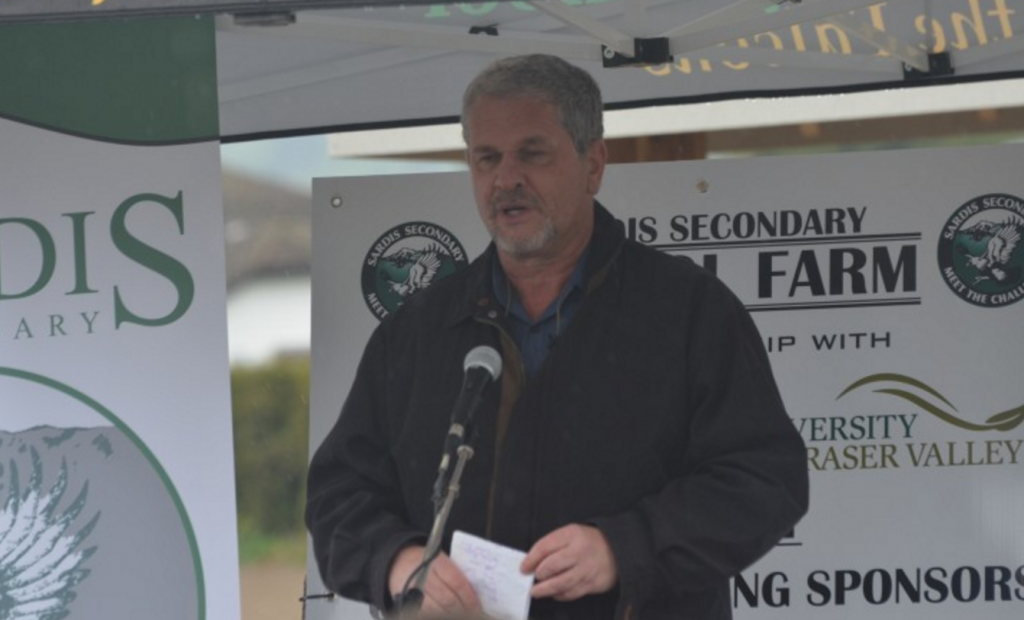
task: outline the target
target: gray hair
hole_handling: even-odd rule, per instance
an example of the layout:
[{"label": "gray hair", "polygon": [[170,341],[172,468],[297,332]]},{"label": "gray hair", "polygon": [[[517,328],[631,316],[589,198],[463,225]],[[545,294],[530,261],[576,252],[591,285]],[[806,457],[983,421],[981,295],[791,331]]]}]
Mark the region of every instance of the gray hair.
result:
[{"label": "gray hair", "polygon": [[469,141],[468,119],[473,106],[480,97],[493,97],[503,99],[526,96],[539,98],[556,106],[561,124],[571,138],[578,154],[583,155],[593,143],[603,137],[602,102],[600,90],[596,82],[589,73],[555,56],[539,54],[503,58],[494,62],[482,71],[469,85],[464,94],[461,120],[463,137],[468,145]]}]

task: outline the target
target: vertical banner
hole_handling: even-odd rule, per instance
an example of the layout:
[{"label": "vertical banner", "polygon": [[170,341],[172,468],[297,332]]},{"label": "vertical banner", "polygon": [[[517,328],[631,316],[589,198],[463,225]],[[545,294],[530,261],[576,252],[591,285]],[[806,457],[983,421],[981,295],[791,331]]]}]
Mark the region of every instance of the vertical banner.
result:
[{"label": "vertical banner", "polygon": [[217,620],[239,618],[237,556],[225,302],[224,252],[213,27],[211,18],[0,26],[0,236],[0,617],[18,618]]},{"label": "vertical banner", "polygon": [[[717,273],[748,307],[760,329],[789,413],[807,444],[811,487],[811,511],[779,546],[732,582],[735,616],[740,619],[785,619],[1016,620],[1024,602],[1024,390],[1019,377],[1024,360],[1024,182],[1018,168],[1024,152],[1017,146],[609,166],[599,197],[636,240],[671,254],[685,255]],[[314,183],[312,441],[314,449],[334,423],[368,336],[377,323],[401,304],[416,257],[432,254],[450,271],[480,252],[489,240],[477,217],[466,173],[399,178],[329,179]],[[343,602],[318,599],[309,605],[309,619],[364,617],[365,611]],[[310,594],[322,593],[315,566],[310,565]]]}]

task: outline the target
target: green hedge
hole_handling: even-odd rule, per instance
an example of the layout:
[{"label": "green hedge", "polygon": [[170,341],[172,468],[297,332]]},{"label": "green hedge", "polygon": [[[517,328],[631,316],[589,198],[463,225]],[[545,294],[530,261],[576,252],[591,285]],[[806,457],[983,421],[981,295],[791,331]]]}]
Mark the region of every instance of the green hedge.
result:
[{"label": "green hedge", "polygon": [[235,367],[231,372],[234,442],[239,532],[244,546],[247,541],[292,537],[304,529],[302,517],[305,498],[305,481],[308,458],[308,422],[309,358],[287,358],[257,367]]}]

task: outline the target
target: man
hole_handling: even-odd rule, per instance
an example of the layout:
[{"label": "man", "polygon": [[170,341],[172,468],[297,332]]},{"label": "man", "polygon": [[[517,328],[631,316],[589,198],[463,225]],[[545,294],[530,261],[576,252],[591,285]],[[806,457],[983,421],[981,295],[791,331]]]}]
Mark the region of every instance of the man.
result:
[{"label": "man", "polygon": [[[342,414],[311,463],[307,520],[324,583],[338,593],[388,609],[423,557],[423,545],[433,519],[431,489],[452,406],[462,380],[461,358],[473,347],[486,343],[501,351],[505,363],[500,383],[487,392],[480,412],[474,458],[468,463],[448,530],[462,530],[528,552],[520,571],[535,574],[530,615],[537,619],[730,619],[728,579],[770,550],[807,509],[807,474],[804,448],[781,403],[759,335],[743,306],[718,280],[688,260],[668,256],[625,239],[621,227],[596,200],[607,158],[598,86],[588,74],[554,57],[536,55],[496,61],[470,84],[464,98],[462,121],[476,203],[494,243],[470,267],[413,296],[372,335]],[[461,572],[443,552],[433,563],[424,587],[423,612],[477,612],[480,599]]]}]

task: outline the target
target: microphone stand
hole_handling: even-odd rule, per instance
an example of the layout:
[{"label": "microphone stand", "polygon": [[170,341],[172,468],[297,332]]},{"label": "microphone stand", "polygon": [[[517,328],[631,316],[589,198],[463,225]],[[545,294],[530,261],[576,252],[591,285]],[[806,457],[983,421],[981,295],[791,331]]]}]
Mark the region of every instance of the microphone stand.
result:
[{"label": "microphone stand", "polygon": [[[435,517],[425,548],[422,562],[417,569],[417,576],[414,585],[403,593],[401,607],[400,618],[407,620],[413,620],[422,605],[423,599],[423,589],[429,573],[430,566],[438,554],[443,537],[445,528],[453,505],[459,494],[461,477],[466,464],[474,455],[472,447],[464,443],[457,448],[457,461],[448,484],[446,493],[440,508],[436,510]],[[445,476],[443,470],[438,477]]]}]

